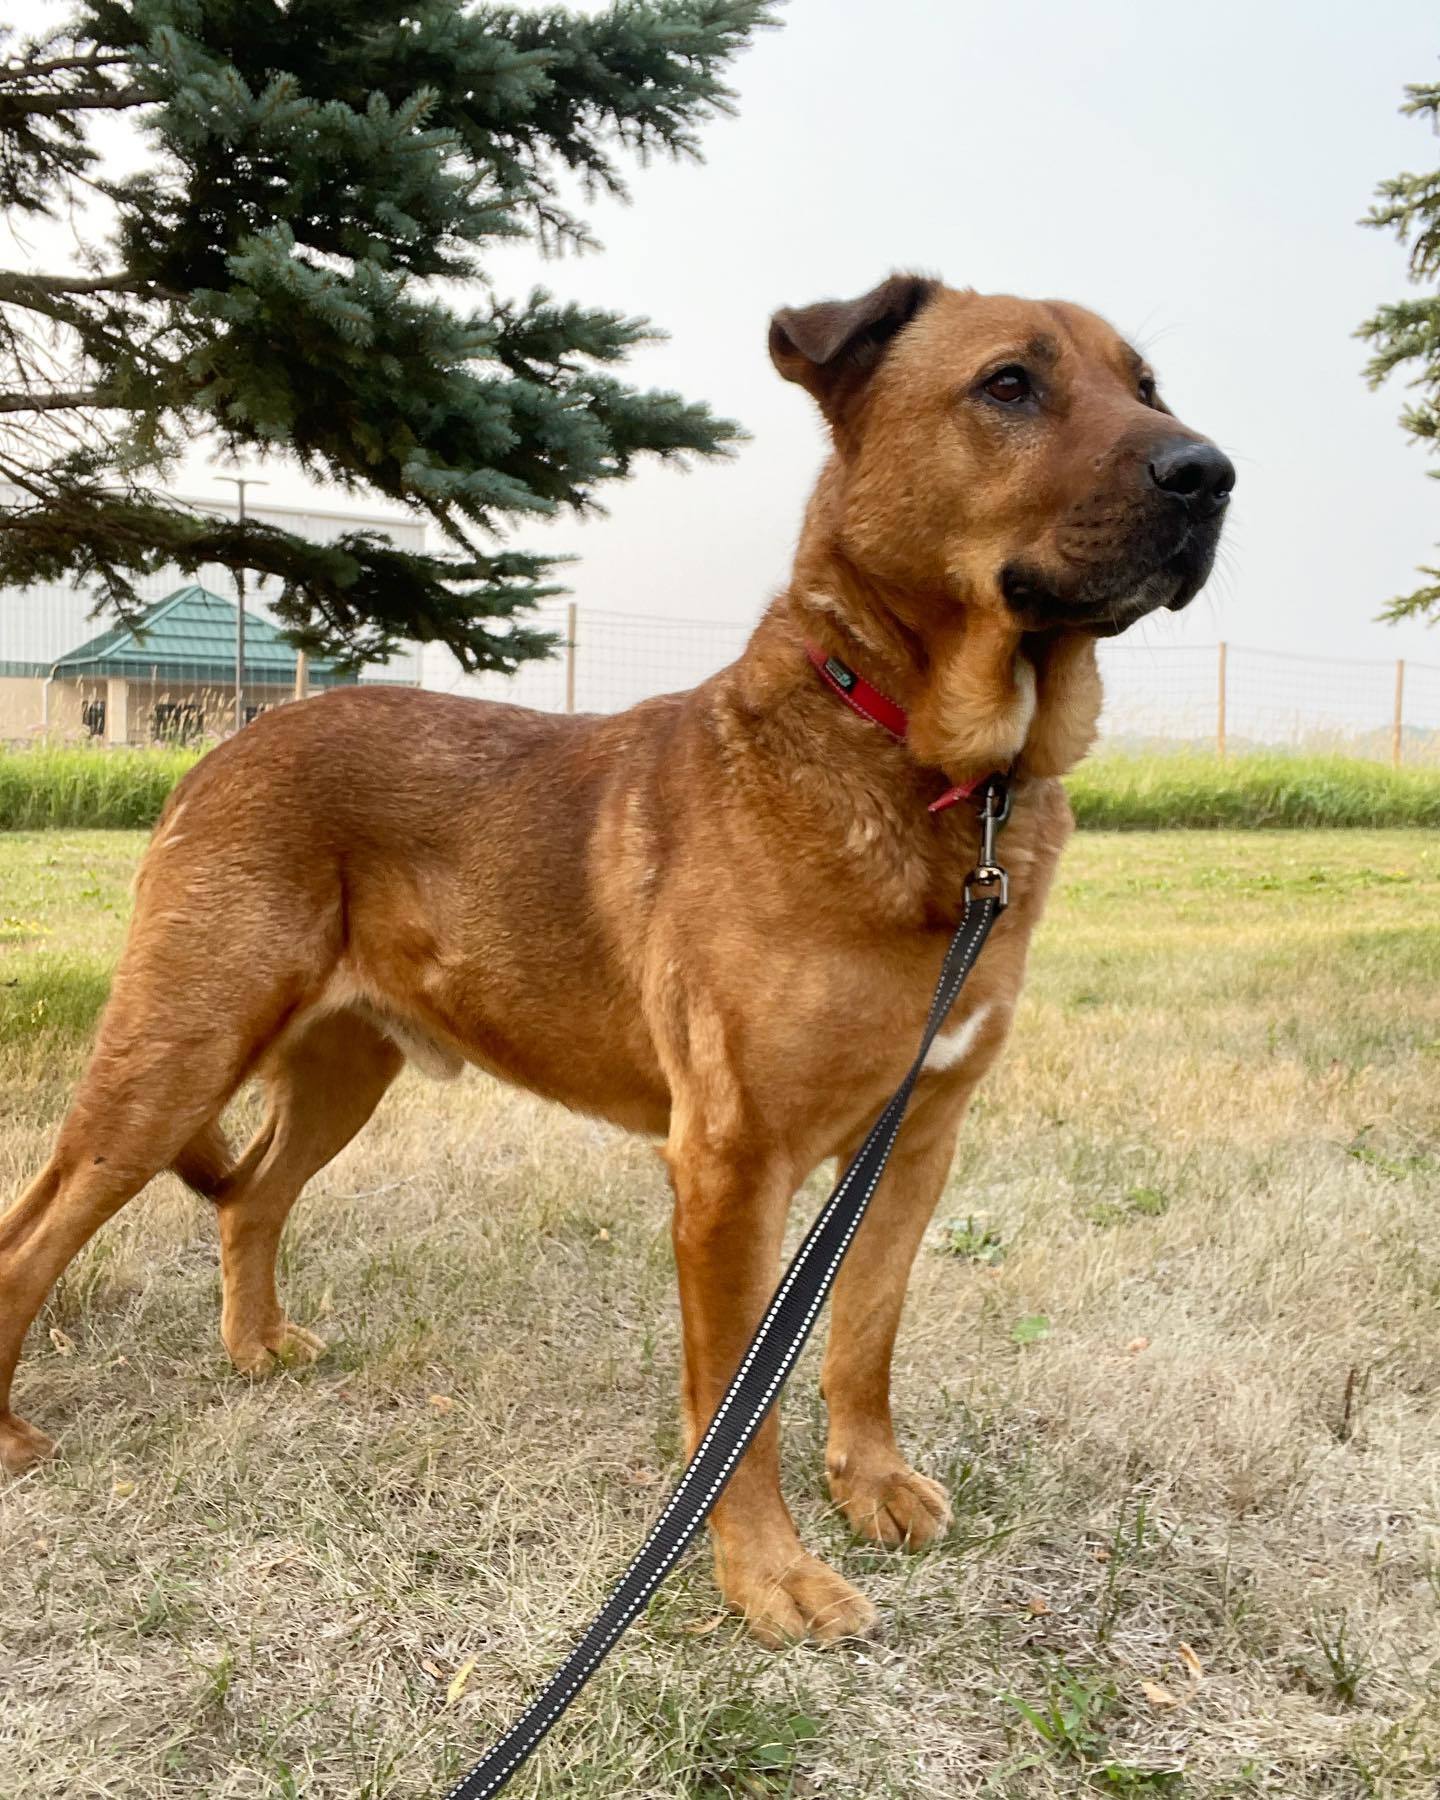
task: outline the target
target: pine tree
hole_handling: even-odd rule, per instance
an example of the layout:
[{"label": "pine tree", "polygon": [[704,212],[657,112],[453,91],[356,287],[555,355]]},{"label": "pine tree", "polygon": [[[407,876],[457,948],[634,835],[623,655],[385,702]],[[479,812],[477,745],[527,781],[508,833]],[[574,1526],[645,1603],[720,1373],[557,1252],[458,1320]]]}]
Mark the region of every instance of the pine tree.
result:
[{"label": "pine tree", "polygon": [[[739,429],[673,394],[633,390],[614,373],[631,347],[656,335],[645,319],[565,304],[538,290],[521,302],[499,296],[483,275],[481,253],[505,239],[527,237],[552,250],[593,244],[567,193],[624,195],[622,156],[697,156],[697,124],[732,107],[724,67],[772,17],[772,0],[620,0],[596,15],[440,0],[82,0],[76,21],[48,38],[0,48],[0,206],[12,220],[62,217],[80,201],[105,213],[103,237],[82,240],[78,274],[0,270],[0,472],[25,498],[0,514],[0,588],[68,577],[91,580],[122,616],[139,608],[136,578],[162,567],[215,564],[279,578],[278,614],[300,646],[350,662],[382,657],[404,638],[443,642],[471,669],[510,669],[551,642],[515,616],[557,588],[553,558],[504,545],[505,529],[567,509],[582,513],[644,453],[669,458],[722,453]],[[323,546],[254,520],[243,525],[184,509],[160,491],[183,451],[202,438],[226,454],[279,457],[355,493],[383,496],[435,521],[449,549],[422,556],[360,531]],[[149,158],[136,174],[111,174],[94,142],[95,124],[118,111],[141,126]]]},{"label": "pine tree", "polygon": [[[1411,438],[1427,445],[1431,455],[1440,453],[1440,168],[1419,174],[1405,173],[1378,184],[1378,199],[1363,223],[1378,228],[1391,228],[1409,251],[1410,280],[1425,293],[1380,307],[1359,329],[1358,335],[1375,348],[1364,374],[1374,389],[1394,370],[1410,363],[1416,366],[1408,384],[1419,396],[1401,412],[1400,422]],[[1440,613],[1440,567],[1422,566],[1419,571],[1428,581],[1413,593],[1392,600],[1381,615],[1389,619]],[[1408,85],[1402,113],[1427,117],[1433,129],[1440,130],[1440,84]],[[1440,469],[1429,473],[1440,479]]]}]

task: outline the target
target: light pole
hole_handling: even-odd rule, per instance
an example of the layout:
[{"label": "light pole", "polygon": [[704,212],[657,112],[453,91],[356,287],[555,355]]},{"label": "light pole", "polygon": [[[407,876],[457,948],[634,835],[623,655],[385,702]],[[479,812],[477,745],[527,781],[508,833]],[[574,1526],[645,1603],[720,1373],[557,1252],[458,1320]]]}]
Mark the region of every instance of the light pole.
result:
[{"label": "light pole", "polygon": [[[235,568],[235,577],[238,599],[236,625],[235,673],[235,730],[239,732],[244,723],[245,585],[245,572],[243,566]],[[217,477],[221,482],[236,486],[238,499],[238,521],[242,526],[246,520],[246,491],[249,485],[269,485],[266,480],[250,477]]]}]

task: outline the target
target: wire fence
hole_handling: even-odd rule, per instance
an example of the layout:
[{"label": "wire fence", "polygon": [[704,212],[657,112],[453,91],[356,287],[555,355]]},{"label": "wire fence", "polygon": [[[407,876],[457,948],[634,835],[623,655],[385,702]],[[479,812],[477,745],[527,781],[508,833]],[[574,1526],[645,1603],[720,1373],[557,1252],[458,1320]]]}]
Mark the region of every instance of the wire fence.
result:
[{"label": "wire fence", "polygon": [[536,623],[556,637],[556,653],[548,662],[525,664],[512,676],[465,676],[445,654],[427,653],[421,668],[424,686],[506,700],[545,711],[616,712],[654,695],[691,688],[736,658],[743,649],[752,628],[747,623],[689,620],[594,609],[563,603],[537,608]]},{"label": "wire fence", "polygon": [[[1106,696],[1100,736],[1107,747],[1143,752],[1209,749],[1228,756],[1263,750],[1337,754],[1395,764],[1440,766],[1440,665],[1388,659],[1343,660],[1258,650],[1239,645],[1159,646],[1120,640],[1099,646]],[[94,596],[64,585],[0,595],[0,739],[15,742],[44,733],[134,742],[165,735],[216,735],[234,726],[234,580],[219,568],[186,578],[158,574],[142,584],[145,597],[158,601],[187,579],[225,600],[227,625],[207,645],[177,637],[148,667],[127,669],[128,681],[92,669],[66,672],[63,660],[105,630],[107,621],[92,616]],[[535,621],[557,639],[550,659],[526,664],[513,676],[467,676],[448,653],[434,646],[407,649],[389,663],[362,671],[360,678],[505,700],[546,711],[614,712],[655,694],[691,687],[739,655],[750,632],[748,623],[642,615],[559,602],[540,608]],[[320,666],[296,669],[295,654],[277,635],[265,584],[251,581],[247,596],[246,714],[340,679]]]},{"label": "wire fence", "polygon": [[1265,750],[1336,754],[1396,764],[1440,764],[1440,665],[1379,658],[1342,660],[1260,650],[1232,644],[1156,648],[1139,644],[1107,643],[1100,647],[1106,694],[1101,738],[1113,747],[1152,751],[1202,745],[1225,755]]},{"label": "wire fence", "polygon": [[[1440,666],[1392,660],[1353,661],[1268,652],[1231,644],[1160,646],[1106,640],[1099,647],[1106,695],[1101,724],[1102,743],[1114,749],[1153,752],[1205,749],[1224,755],[1266,750],[1340,754],[1369,760],[1440,766]],[[750,627],[739,623],[697,622],[560,605],[541,609],[541,622],[560,640],[552,661],[523,667],[515,677],[465,677],[437,656],[424,659],[423,685],[511,700],[543,710],[611,712],[652,694],[689,688],[741,653]]]}]

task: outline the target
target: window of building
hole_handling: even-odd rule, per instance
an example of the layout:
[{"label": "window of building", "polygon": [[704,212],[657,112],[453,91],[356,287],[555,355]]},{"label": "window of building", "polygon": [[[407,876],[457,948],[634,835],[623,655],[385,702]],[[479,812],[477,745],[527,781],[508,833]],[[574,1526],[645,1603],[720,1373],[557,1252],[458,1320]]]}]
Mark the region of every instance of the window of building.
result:
[{"label": "window of building", "polygon": [[153,735],[160,740],[173,743],[185,743],[202,736],[204,728],[204,712],[200,706],[190,701],[158,703],[153,711]]},{"label": "window of building", "polygon": [[104,699],[94,699],[83,702],[81,710],[81,719],[84,730],[92,737],[104,738],[106,726],[106,703]]}]

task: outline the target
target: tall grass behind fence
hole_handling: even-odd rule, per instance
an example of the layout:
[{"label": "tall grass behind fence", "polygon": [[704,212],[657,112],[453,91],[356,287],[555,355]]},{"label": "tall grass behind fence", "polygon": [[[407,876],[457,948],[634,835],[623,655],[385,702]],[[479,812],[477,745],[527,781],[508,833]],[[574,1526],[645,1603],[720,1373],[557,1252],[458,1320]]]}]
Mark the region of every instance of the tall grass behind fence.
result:
[{"label": "tall grass behind fence", "polygon": [[59,828],[146,828],[154,822],[172,786],[197,759],[198,752],[180,748],[114,749],[106,751],[73,747],[45,746],[0,753],[0,830]]},{"label": "tall grass behind fence", "polygon": [[[1440,825],[1440,664],[1312,658],[1225,645],[1170,645],[1147,640],[1148,625],[1099,648],[1106,689],[1099,755],[1074,775],[1069,789],[1082,826]],[[749,624],[600,611],[561,601],[539,609],[537,622],[556,636],[556,652],[548,661],[526,664],[512,678],[467,676],[437,647],[414,651],[391,675],[440,691],[498,699],[555,712],[613,712],[652,695],[692,687],[741,653]],[[185,749],[64,748],[42,741],[21,753],[0,754],[0,830],[47,826],[144,826],[153,821],[169,788],[197,752]],[[0,597],[0,669],[5,667],[8,621],[26,621],[25,645],[35,651],[44,619],[23,597]],[[80,628],[61,607],[60,626]]]},{"label": "tall grass behind fence", "polygon": [[[1081,766],[1066,782],[1079,825],[1110,829],[1317,827],[1440,827],[1440,769],[1393,769],[1346,758],[1274,754],[1222,760],[1213,755],[1100,753]],[[0,752],[0,830],[70,827],[107,828],[147,827],[153,823],[171,786],[197,758],[199,751],[183,749],[97,750],[72,746]]]},{"label": "tall grass behind fence", "polygon": [[1133,754],[1102,751],[1067,777],[1066,786],[1078,824],[1088,828],[1131,829],[1200,828],[1387,828],[1440,826],[1440,768],[1396,769],[1347,757],[1273,752],[1223,759],[1213,754]]}]

